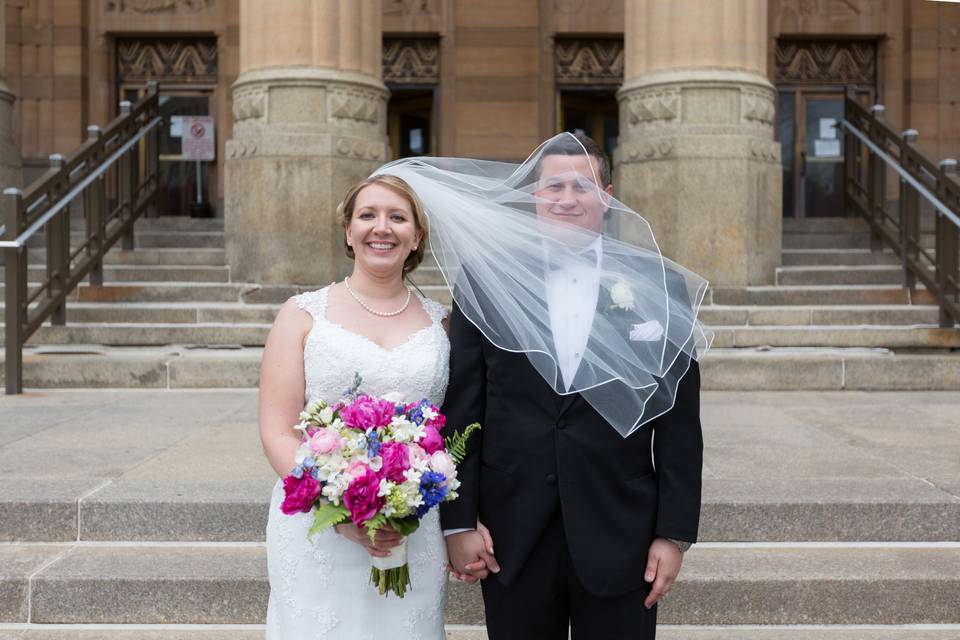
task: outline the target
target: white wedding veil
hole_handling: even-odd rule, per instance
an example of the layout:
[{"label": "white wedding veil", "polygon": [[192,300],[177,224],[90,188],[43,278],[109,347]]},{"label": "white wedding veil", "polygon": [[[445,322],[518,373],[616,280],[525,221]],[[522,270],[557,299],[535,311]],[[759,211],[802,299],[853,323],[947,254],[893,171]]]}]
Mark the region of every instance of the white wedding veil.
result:
[{"label": "white wedding veil", "polygon": [[[702,277],[663,257],[646,220],[601,188],[609,169],[590,155],[581,140],[566,132],[544,142],[521,164],[454,158],[416,157],[387,163],[373,175],[390,174],[404,179],[422,200],[429,221],[430,247],[457,306],[494,346],[525,354],[544,380],[559,394],[580,393],[623,437],[672,408],[680,380],[710,346],[712,334],[697,318],[708,284]],[[556,319],[558,304],[565,307],[564,323],[580,313],[587,314],[588,337],[571,348],[552,328],[551,307]],[[579,277],[599,285],[564,290],[563,283],[577,282]],[[579,365],[565,370],[572,348]]]}]

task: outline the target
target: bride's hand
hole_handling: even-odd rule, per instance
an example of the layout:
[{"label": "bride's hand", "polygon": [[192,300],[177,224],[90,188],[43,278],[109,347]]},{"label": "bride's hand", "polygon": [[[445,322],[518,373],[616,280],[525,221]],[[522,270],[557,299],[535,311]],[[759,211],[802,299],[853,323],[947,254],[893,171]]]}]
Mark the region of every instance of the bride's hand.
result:
[{"label": "bride's hand", "polygon": [[366,528],[358,527],[352,523],[344,523],[335,526],[336,532],[364,548],[371,557],[386,557],[390,555],[388,550],[401,544],[404,540],[402,536],[391,528],[378,529],[375,542],[371,543]]}]

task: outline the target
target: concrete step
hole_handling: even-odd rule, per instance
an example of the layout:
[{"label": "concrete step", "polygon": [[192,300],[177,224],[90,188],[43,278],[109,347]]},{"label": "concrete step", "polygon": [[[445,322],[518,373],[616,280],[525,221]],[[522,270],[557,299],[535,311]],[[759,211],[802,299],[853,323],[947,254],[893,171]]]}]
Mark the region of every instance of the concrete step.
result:
[{"label": "concrete step", "polygon": [[797,266],[777,268],[775,274],[775,284],[781,286],[795,286],[852,285],[902,285],[904,281],[904,271],[900,266],[890,265],[869,265],[867,266]]},{"label": "concrete step", "polygon": [[933,305],[895,305],[838,305],[832,306],[810,305],[767,306],[763,305],[746,306],[730,305],[705,305],[701,307],[700,319],[710,327],[725,326],[841,325],[936,325],[939,320],[939,308]]},{"label": "concrete step", "polygon": [[806,305],[895,305],[906,304],[935,305],[937,299],[929,292],[921,287],[911,290],[889,285],[820,285],[818,286],[762,286],[740,287],[719,287],[712,290],[710,295],[713,304],[724,305]]},{"label": "concrete step", "polygon": [[[888,543],[875,546],[845,545],[697,545],[685,557],[682,577],[660,609],[659,620],[666,624],[722,625],[727,624],[955,624],[960,622],[960,547],[948,543],[932,546],[913,544],[897,546]],[[259,624],[265,619],[268,590],[265,549],[258,544],[224,546],[175,544],[159,546],[93,545],[76,543],[67,545],[9,545],[0,547],[0,566],[4,566],[8,595],[0,612],[0,621],[48,624]],[[472,625],[483,624],[483,608],[479,587],[452,582],[448,590],[446,623]]]},{"label": "concrete step", "polygon": [[[801,347],[773,348],[713,349],[701,364],[703,390],[960,390],[960,353],[924,354],[895,353],[886,349]],[[260,348],[118,347],[73,344],[61,346],[28,346],[24,351],[24,381],[27,388],[148,388],[157,389],[248,388],[258,386]]]},{"label": "concrete step", "polygon": [[[108,252],[104,258],[105,265],[124,265],[159,266],[163,265],[178,266],[196,265],[201,266],[226,266],[225,249],[201,249],[197,248],[187,249],[168,248],[154,249],[139,248],[132,251],[124,251],[116,246]],[[44,265],[46,257],[43,251],[29,251],[28,260],[31,265]]]},{"label": "concrete step", "polygon": [[[135,248],[224,248],[224,232],[213,231],[139,230],[135,229],[134,238]],[[45,240],[42,234],[37,234],[28,241],[28,248],[44,250]],[[71,247],[77,247],[86,241],[86,235],[78,233],[71,233]]]},{"label": "concrete step", "polygon": [[[957,640],[960,626],[955,625],[671,625],[660,624],[656,636],[662,640]],[[241,625],[84,625],[0,624],[0,638],[7,640],[264,640],[264,626],[259,624]],[[481,625],[446,625],[446,640],[489,640],[485,628]]]},{"label": "concrete step", "polygon": [[[771,347],[856,347],[902,349],[939,349],[960,348],[960,331],[929,326],[835,325],[785,325],[781,326],[714,326],[714,348]],[[69,323],[64,326],[42,325],[29,340],[30,345],[59,345],[92,344],[111,346],[196,345],[217,346],[237,345],[248,346],[264,346],[271,323],[246,324],[213,322],[209,323],[121,323],[105,322],[101,323]],[[0,324],[0,334],[4,325]]]},{"label": "concrete step", "polygon": [[[201,302],[190,303],[178,302],[70,302],[67,306],[67,326],[78,323],[170,324],[174,323],[195,324],[213,323],[218,324],[229,323],[271,325],[280,308],[280,304],[260,304]],[[6,306],[0,301],[0,320]]]},{"label": "concrete step", "polygon": [[[274,479],[226,480],[185,480],[181,469],[173,468],[148,479],[121,479],[104,482],[87,479],[69,484],[48,478],[0,479],[0,541],[17,542],[175,542],[241,542],[262,541]],[[960,533],[960,498],[917,477],[872,478],[810,478],[770,479],[705,477],[699,538],[702,542],[893,541],[955,541]]]},{"label": "concrete step", "polygon": [[95,344],[109,346],[155,346],[176,344],[181,345],[225,346],[264,346],[271,324],[195,323],[148,324],[144,323],[121,324],[115,323],[72,323],[65,326],[42,325],[27,342],[32,345],[58,345]]},{"label": "concrete step", "polygon": [[[114,265],[104,265],[104,283],[134,282],[204,282],[225,283],[230,281],[230,268],[226,266],[190,265]],[[28,269],[28,282],[41,282],[46,276],[46,266],[32,265]],[[0,266],[0,278],[5,273],[5,268]]]},{"label": "concrete step", "polygon": [[[708,305],[701,307],[701,320],[709,326],[756,326],[855,325],[936,325],[939,318],[939,309],[932,305],[837,305],[833,306],[805,305],[770,306]],[[222,302],[69,302],[67,309],[67,323],[137,323],[158,324],[181,323],[216,323],[271,324],[280,308],[280,304],[253,304]],[[0,319],[5,306],[0,300]]]},{"label": "concrete step", "polygon": [[713,346],[720,348],[769,347],[829,347],[846,348],[850,347],[904,349],[921,349],[932,348],[939,349],[960,348],[960,331],[953,329],[944,329],[933,326],[924,327],[867,325],[853,326],[839,326],[802,325],[766,327],[760,326],[737,327],[713,326],[715,337]]},{"label": "concrete step", "polygon": [[865,219],[859,216],[854,217],[818,217],[798,218],[784,217],[782,227],[784,235],[791,235],[815,233],[850,233],[859,232],[864,233],[868,231],[869,227]]},{"label": "concrete step", "polygon": [[[137,230],[158,230],[190,232],[195,231],[224,231],[224,218],[193,218],[186,216],[162,216],[154,218],[141,217],[135,224]],[[71,230],[79,233],[85,230],[85,221],[82,215],[73,215],[71,219]]]},{"label": "concrete step", "polygon": [[900,258],[891,251],[885,251],[873,252],[867,249],[785,249],[782,252],[782,261],[784,266],[854,266],[883,264],[884,265],[900,265]]},{"label": "concrete step", "polygon": [[[222,283],[188,282],[179,283],[135,282],[106,284],[101,287],[92,287],[84,281],[69,294],[68,303],[73,301],[84,302],[134,302],[138,303],[153,302],[185,303],[190,302],[239,302],[255,304],[269,303],[280,304],[299,292],[311,290],[316,287],[299,287],[291,285],[260,285],[236,283]],[[5,285],[0,285],[0,300],[5,294]],[[31,291],[37,284],[29,284]]]}]

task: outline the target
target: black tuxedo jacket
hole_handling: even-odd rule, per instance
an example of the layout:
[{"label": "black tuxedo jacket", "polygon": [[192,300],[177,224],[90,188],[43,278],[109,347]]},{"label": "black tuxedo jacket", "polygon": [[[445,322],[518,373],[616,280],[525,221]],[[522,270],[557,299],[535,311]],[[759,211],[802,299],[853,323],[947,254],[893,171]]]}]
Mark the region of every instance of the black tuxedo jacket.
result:
[{"label": "black tuxedo jacket", "polygon": [[530,363],[528,354],[505,351],[491,344],[455,303],[450,323],[451,369],[443,410],[447,420],[444,436],[475,421],[483,425],[468,443],[468,454],[459,468],[460,499],[440,506],[443,529],[474,528],[478,518],[490,529],[501,571],[495,578],[508,586],[523,569],[524,562],[558,509],[561,513],[567,543],[578,577],[589,592],[605,598],[644,588],[643,574],[651,541],[656,537],[696,541],[701,498],[702,435],[699,417],[699,370],[696,362],[681,357],[674,366],[687,371],[678,387],[674,407],[624,439],[579,394],[559,395]]}]

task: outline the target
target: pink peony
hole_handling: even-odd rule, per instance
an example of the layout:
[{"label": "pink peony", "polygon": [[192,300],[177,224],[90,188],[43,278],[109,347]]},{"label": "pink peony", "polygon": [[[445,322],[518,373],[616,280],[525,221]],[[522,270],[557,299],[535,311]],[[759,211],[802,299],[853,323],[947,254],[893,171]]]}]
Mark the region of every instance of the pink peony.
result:
[{"label": "pink peony", "polygon": [[407,449],[409,458],[410,466],[415,467],[423,463],[428,463],[429,457],[422,447],[417,444],[410,444]]},{"label": "pink peony", "polygon": [[346,469],[346,474],[354,478],[362,476],[369,472],[372,472],[369,466],[361,460],[353,460]]},{"label": "pink peony", "polygon": [[394,415],[395,405],[391,402],[364,395],[359,397],[349,405],[343,408],[340,413],[340,417],[346,425],[358,429],[366,430],[390,424]]},{"label": "pink peony", "polygon": [[340,448],[343,444],[341,437],[335,431],[324,428],[320,428],[315,431],[311,437],[309,443],[309,447],[314,454],[328,454]]},{"label": "pink peony", "polygon": [[399,483],[405,481],[404,472],[411,467],[407,446],[405,444],[396,442],[386,442],[380,448],[380,456],[383,462],[381,470],[381,474],[388,480]]},{"label": "pink peony", "polygon": [[351,519],[356,526],[362,526],[377,514],[384,504],[384,499],[378,495],[379,491],[380,479],[375,473],[368,469],[366,473],[355,478],[347,488],[343,495],[343,502],[350,513]]},{"label": "pink peony", "polygon": [[445,446],[444,440],[437,429],[428,425],[425,429],[425,436],[419,441],[419,445],[426,451],[426,453],[431,455],[437,451],[444,450]]},{"label": "pink peony", "polygon": [[446,417],[442,414],[438,413],[436,417],[426,422],[426,426],[431,426],[439,430],[443,429],[446,424]]},{"label": "pink peony", "polygon": [[456,475],[456,467],[454,462],[450,455],[445,451],[437,451],[431,456],[430,463],[430,467],[432,470],[443,474],[448,481]]},{"label": "pink peony", "polygon": [[283,482],[285,497],[281,505],[282,512],[287,515],[291,515],[301,512],[309,512],[321,490],[319,482],[308,473],[304,473],[301,478],[290,476],[285,477]]}]

